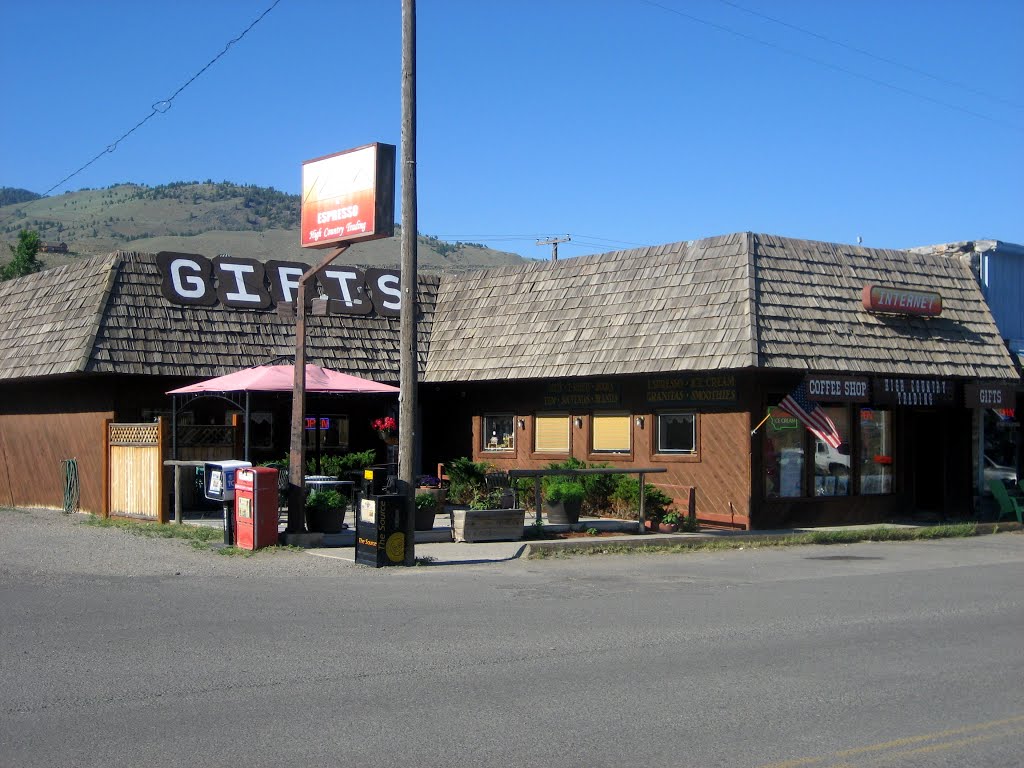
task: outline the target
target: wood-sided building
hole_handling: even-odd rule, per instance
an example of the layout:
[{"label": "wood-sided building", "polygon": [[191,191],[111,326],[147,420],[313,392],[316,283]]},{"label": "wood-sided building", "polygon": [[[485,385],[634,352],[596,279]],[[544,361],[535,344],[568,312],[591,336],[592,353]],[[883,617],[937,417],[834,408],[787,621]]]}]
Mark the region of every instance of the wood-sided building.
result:
[{"label": "wood-sided building", "polygon": [[[698,516],[705,524],[750,528],[866,522],[922,511],[950,515],[972,511],[979,479],[978,419],[995,394],[1016,397],[1021,379],[967,263],[952,255],[904,252],[741,233],[697,241],[418,279],[421,470],[466,454],[502,469],[542,467],[571,457],[623,467],[664,467],[668,471],[650,479],[682,502],[692,487]],[[102,512],[108,485],[106,426],[109,421],[135,423],[170,415],[169,389],[294,354],[294,323],[287,286],[301,268],[283,263],[187,258],[182,272],[152,254],[116,253],[0,284],[0,505],[62,505],[62,461],[77,459],[82,510]],[[399,381],[399,318],[391,311],[328,305],[342,313],[308,317],[308,362],[387,383]],[[380,403],[346,397],[318,410],[346,427],[332,448],[355,449],[375,444],[369,421],[383,414]],[[279,458],[287,449],[289,399],[253,404],[254,461]],[[779,402],[801,385],[837,427],[838,448],[815,437]],[[941,297],[941,314],[924,317],[863,303],[869,285],[906,298]],[[197,406],[187,427],[196,434],[229,426],[230,408],[207,412]],[[319,288],[337,304],[362,277],[321,281]],[[217,447],[219,458],[238,458],[237,441]]]},{"label": "wood-sided building", "polygon": [[[446,396],[472,424],[473,456],[503,469],[536,468],[571,457],[625,467],[664,466],[669,472],[651,478],[677,499],[694,487],[697,515],[704,523],[745,528],[871,522],[917,512],[951,515],[972,512],[978,456],[973,436],[986,391],[1013,392],[1021,380],[967,264],[956,258],[740,233],[709,239],[446,277],[440,286],[425,379],[427,387]],[[842,442],[836,449],[813,435],[779,403],[802,384],[835,425]],[[908,316],[907,302],[878,313],[864,308],[865,286],[941,297],[941,315]]]},{"label": "wood-sided building", "polygon": [[[273,302],[262,308],[242,309],[219,302],[186,305],[169,301],[164,292],[166,280],[155,255],[119,252],[0,283],[0,505],[61,507],[64,488],[63,461],[77,460],[81,510],[99,513],[105,510],[107,482],[105,444],[107,422],[146,423],[164,416],[164,438],[169,444],[170,389],[295,354],[294,312],[280,312]],[[374,314],[310,316],[307,320],[307,362],[394,385],[399,379],[399,317]],[[231,406],[198,406],[181,417],[180,440],[187,447],[186,433],[195,435],[196,450],[179,458],[240,458],[238,438],[219,436],[231,433]],[[321,401],[318,414],[333,417],[331,434],[353,448],[375,444],[369,420],[395,410],[395,401],[344,396]],[[254,461],[280,458],[287,452],[290,399],[269,396],[254,402]],[[421,366],[425,363],[437,277],[423,276],[419,282],[420,315],[418,326]],[[346,424],[344,436],[336,432],[339,423]]]}]

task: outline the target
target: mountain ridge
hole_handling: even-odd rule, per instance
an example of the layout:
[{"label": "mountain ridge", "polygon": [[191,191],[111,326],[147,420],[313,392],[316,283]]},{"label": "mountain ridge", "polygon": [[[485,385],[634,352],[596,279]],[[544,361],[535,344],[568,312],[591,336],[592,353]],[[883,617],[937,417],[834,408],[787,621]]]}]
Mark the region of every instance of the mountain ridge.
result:
[{"label": "mountain ridge", "polygon": [[[299,246],[300,197],[262,186],[208,181],[175,182],[154,186],[131,183],[116,184],[100,189],[85,189],[45,198],[30,191],[11,187],[0,187],[0,223],[0,239],[13,244],[22,228],[37,231],[44,243],[66,243],[67,253],[40,252],[39,257],[46,268],[71,263],[77,259],[122,250],[150,252],[177,251],[212,256],[222,254],[266,260],[276,259],[314,263],[322,256],[317,250]],[[479,243],[449,243],[421,233],[418,237],[418,267],[424,271],[459,271],[526,262],[523,256],[491,249]],[[370,266],[397,266],[400,262],[400,227],[396,226],[396,236],[353,245],[339,260],[343,263]],[[4,248],[0,262],[6,261]]]}]

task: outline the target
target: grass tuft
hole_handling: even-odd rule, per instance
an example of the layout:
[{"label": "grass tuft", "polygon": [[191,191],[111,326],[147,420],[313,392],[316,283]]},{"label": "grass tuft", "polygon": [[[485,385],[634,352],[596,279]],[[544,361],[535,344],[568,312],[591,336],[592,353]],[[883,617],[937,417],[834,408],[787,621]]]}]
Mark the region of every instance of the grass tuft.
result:
[{"label": "grass tuft", "polygon": [[586,547],[571,547],[535,550],[529,554],[530,559],[540,559],[600,554],[667,554],[706,551],[794,546],[848,544],[862,542],[907,541],[971,537],[977,535],[977,526],[972,522],[916,528],[897,528],[883,527],[855,530],[817,531],[800,534],[731,539],[727,538],[708,540],[690,539],[664,546],[618,544],[612,543],[600,548]]}]

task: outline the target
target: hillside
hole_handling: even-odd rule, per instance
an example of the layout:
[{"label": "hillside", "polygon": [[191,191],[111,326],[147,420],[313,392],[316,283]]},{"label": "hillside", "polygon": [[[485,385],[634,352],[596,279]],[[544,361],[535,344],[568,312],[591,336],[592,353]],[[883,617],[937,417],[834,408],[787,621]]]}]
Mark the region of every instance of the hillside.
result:
[{"label": "hillside", "polygon": [[[107,253],[118,249],[148,252],[177,251],[207,255],[228,254],[265,260],[276,259],[315,262],[323,253],[299,247],[299,197],[268,188],[209,182],[179,182],[153,187],[134,184],[121,184],[98,190],[87,189],[44,198],[27,191],[5,187],[3,201],[14,201],[0,207],[0,240],[13,244],[22,228],[38,231],[43,242],[66,242],[68,254],[40,253],[40,259],[47,268],[62,265],[77,258]],[[455,271],[522,262],[524,258],[471,243],[448,243],[420,234],[417,262],[424,271]],[[400,240],[396,237],[354,245],[340,260],[348,263],[372,266],[397,266],[400,262]],[[1,248],[0,263],[7,261],[7,248]]]}]

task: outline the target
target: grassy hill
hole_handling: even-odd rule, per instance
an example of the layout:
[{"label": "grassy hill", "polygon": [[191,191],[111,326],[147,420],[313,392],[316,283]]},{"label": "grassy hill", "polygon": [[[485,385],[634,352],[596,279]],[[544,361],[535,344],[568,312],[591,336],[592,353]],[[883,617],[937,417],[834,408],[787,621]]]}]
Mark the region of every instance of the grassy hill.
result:
[{"label": "grassy hill", "polygon": [[[134,184],[121,184],[98,190],[86,189],[45,198],[24,190],[0,187],[0,240],[14,244],[21,229],[36,230],[44,242],[65,242],[69,254],[40,253],[40,258],[46,267],[58,266],[82,257],[108,253],[117,249],[147,252],[178,251],[212,256],[226,254],[243,257],[316,262],[323,253],[299,247],[299,197],[269,188],[210,182],[179,182],[153,187]],[[448,243],[420,234],[417,260],[424,271],[461,270],[518,263],[524,258],[471,243]],[[340,260],[346,263],[373,266],[397,266],[400,262],[400,241],[396,237],[354,245]],[[0,263],[7,261],[7,248],[0,249]]]}]

